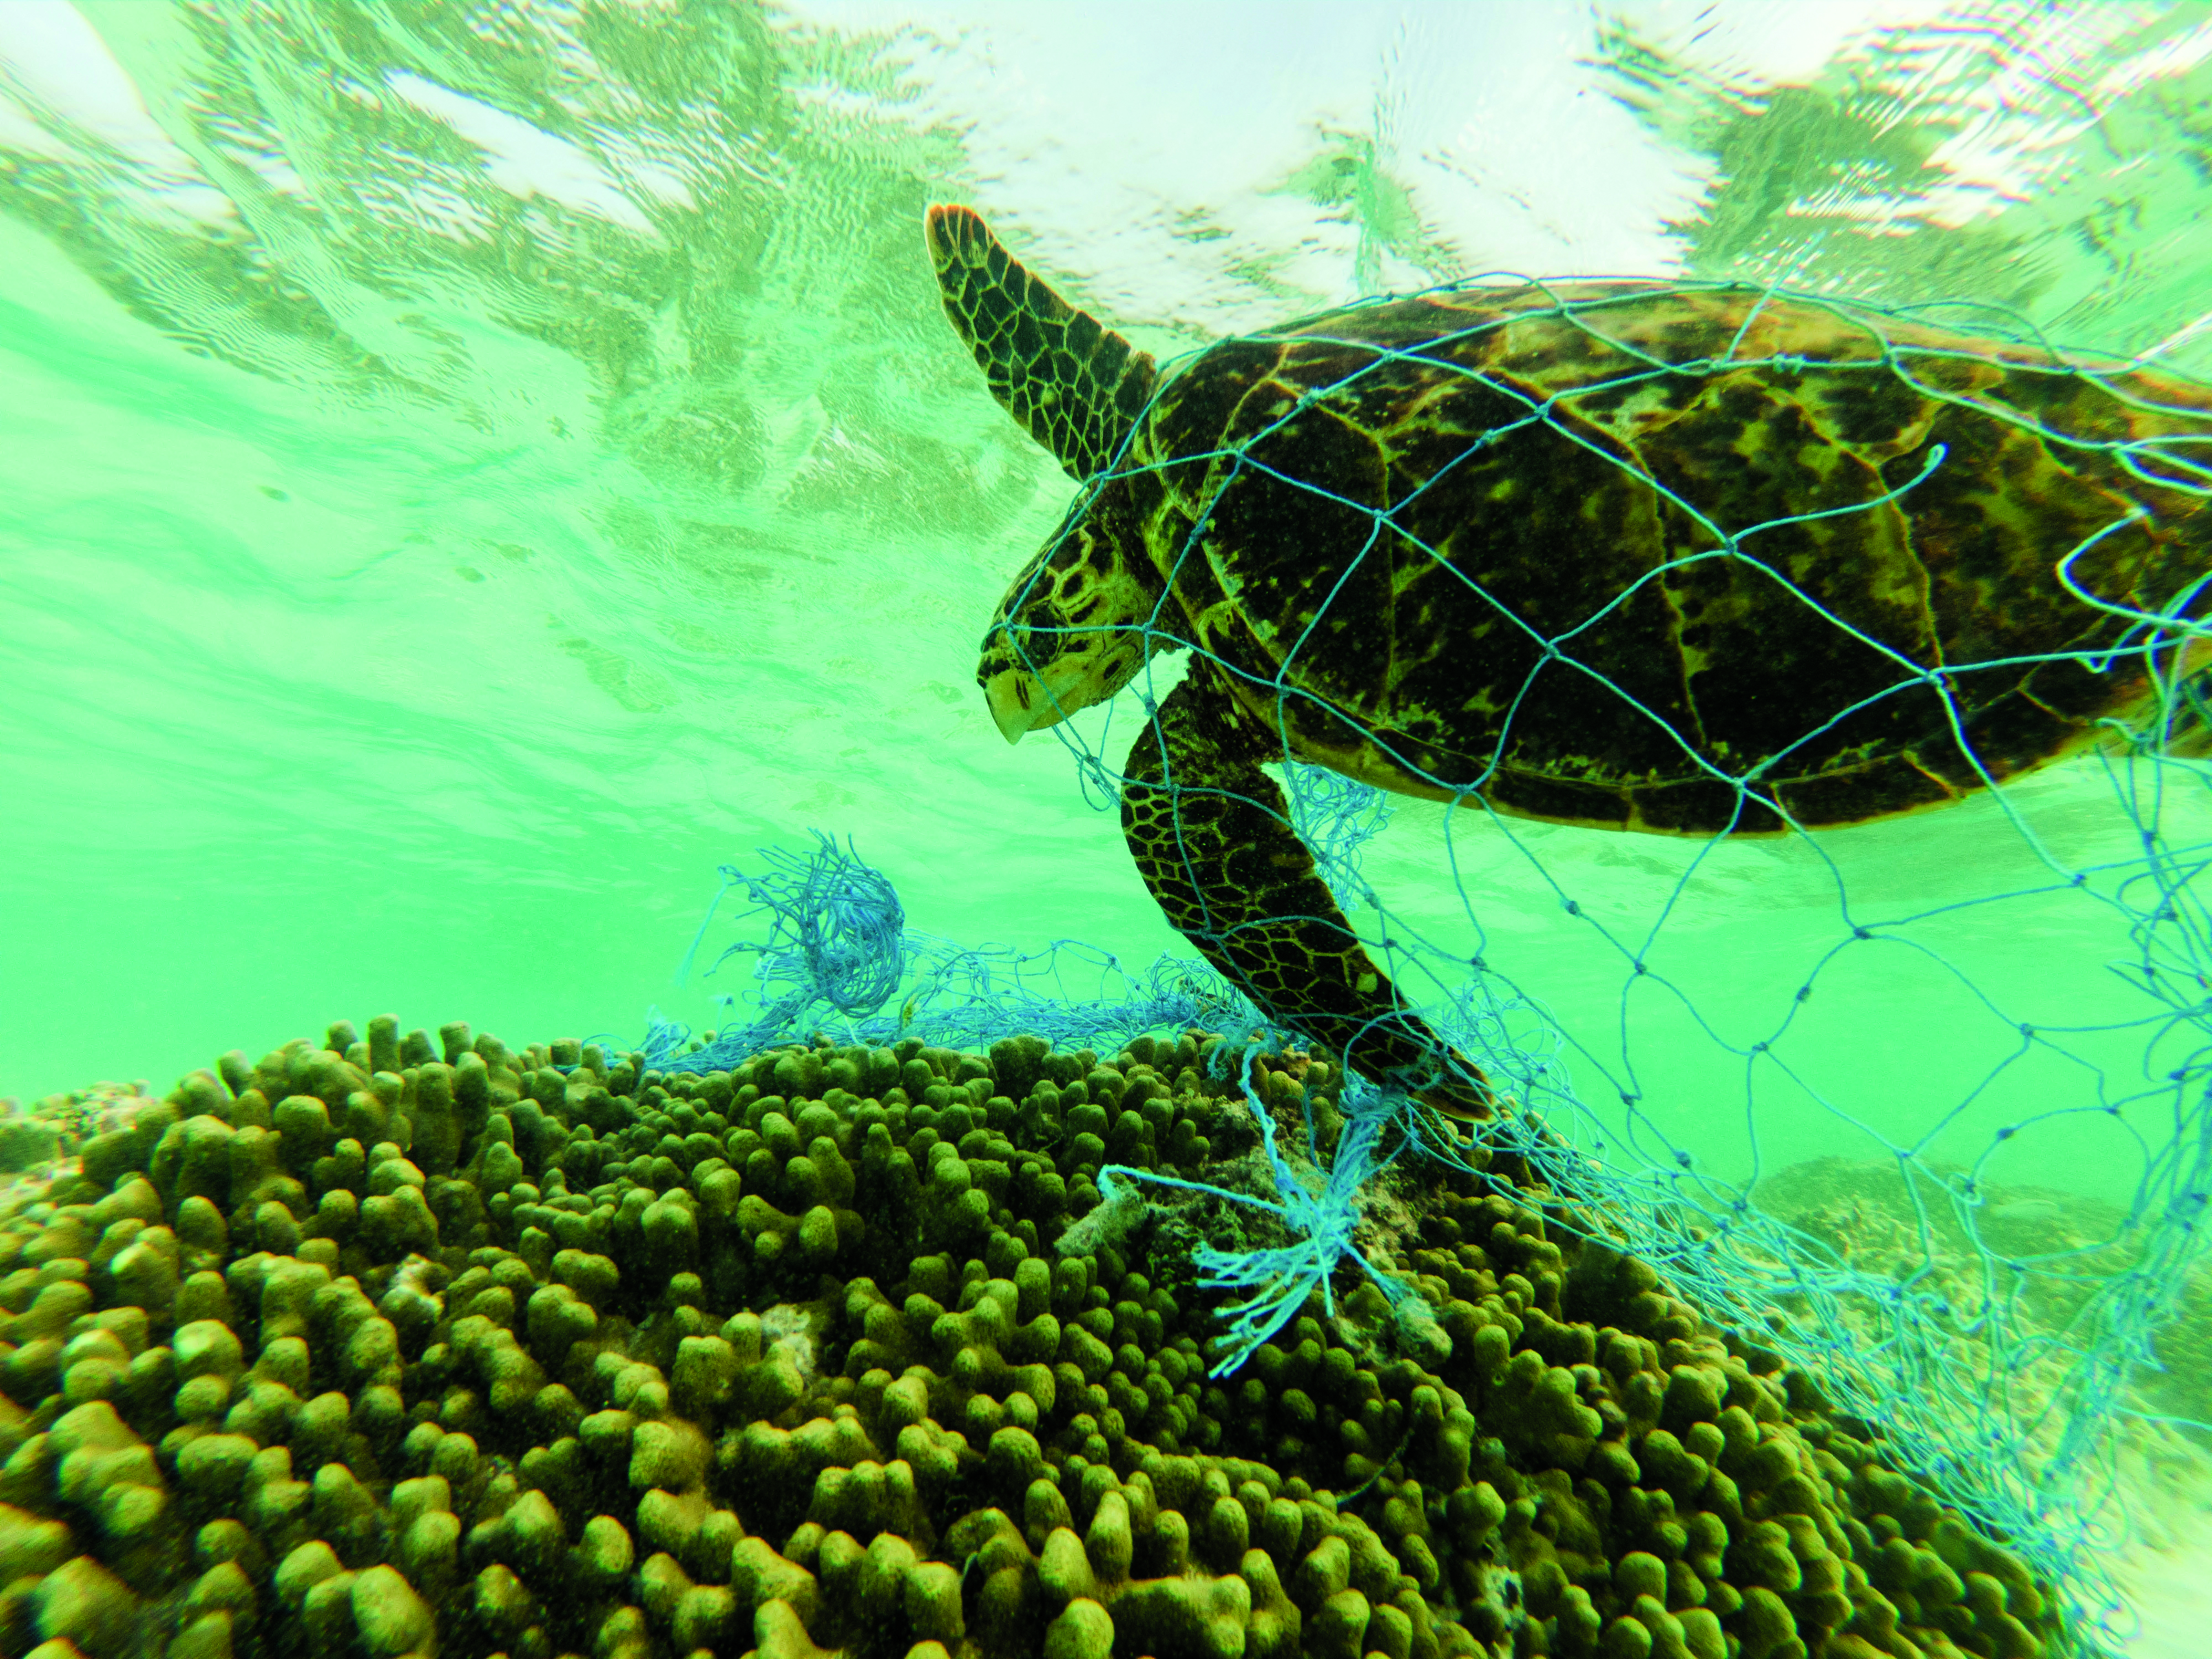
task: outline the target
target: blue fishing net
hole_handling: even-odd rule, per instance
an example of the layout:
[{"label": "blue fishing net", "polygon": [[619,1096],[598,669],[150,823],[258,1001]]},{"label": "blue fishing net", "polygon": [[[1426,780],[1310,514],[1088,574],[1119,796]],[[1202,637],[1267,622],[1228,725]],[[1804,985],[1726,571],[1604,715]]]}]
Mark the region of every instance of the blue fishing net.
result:
[{"label": "blue fishing net", "polygon": [[1278,1194],[1274,1200],[1158,1171],[1119,1164],[1103,1166],[1099,1187],[1101,1199],[1112,1203],[1133,1182],[1177,1188],[1245,1206],[1273,1217],[1291,1237],[1287,1244],[1238,1250],[1203,1244],[1194,1253],[1201,1288],[1243,1297],[1220,1310],[1227,1327],[1210,1374],[1218,1378],[1233,1374],[1302,1310],[1317,1291],[1330,1317],[1336,1314],[1332,1276],[1340,1263],[1357,1267],[1395,1304],[1413,1293],[1405,1280],[1378,1270],[1353,1242],[1364,1187],[1419,1140],[1401,1133],[1385,1151],[1385,1133],[1407,1120],[1406,1098],[1375,1090],[1350,1074],[1341,1097],[1344,1121],[1330,1156],[1325,1161],[1310,1098],[1304,1103],[1304,1167],[1321,1172],[1313,1182],[1285,1155],[1273,1115],[1261,1104],[1251,1076],[1265,1034],[1255,1032],[1237,1060],[1245,1097],[1261,1131],[1262,1147]]},{"label": "blue fishing net", "polygon": [[[1724,835],[1706,836],[1671,884],[1656,884],[1633,908],[1588,907],[1542,836],[1491,805],[1492,771],[1469,781],[1424,775],[1451,799],[1440,846],[1458,890],[1455,915],[1397,911],[1359,877],[1356,846],[1382,821],[1372,793],[1280,754],[1291,823],[1311,841],[1352,829],[1351,855],[1317,857],[1322,878],[1344,909],[1373,907],[1359,930],[1405,1007],[1475,1062],[1514,1109],[1482,1130],[1713,1317],[1819,1378],[1837,1407],[1876,1426],[1895,1455],[2074,1592],[2089,1629],[2125,1621],[2105,1571],[2122,1449],[2161,1366],[2156,1343],[2206,1251],[2203,1211],[2212,1190],[2212,923],[2200,878],[2212,858],[2212,774],[2197,757],[2205,711],[2184,648],[2200,641],[2204,580],[2147,606],[2093,592],[2081,574],[2107,539],[2183,514],[2212,490],[2212,428],[2140,438],[2115,428],[2156,401],[2113,372],[2069,362],[2021,325],[2009,362],[2068,380],[2092,412],[2078,430],[1985,396],[1971,373],[1977,355],[1929,343],[1906,314],[1770,289],[1717,357],[1692,359],[1607,328],[1609,301],[1548,291],[1530,313],[1567,321],[1625,367],[1545,398],[1499,377],[1491,387],[1518,407],[1509,422],[1466,437],[1463,455],[1530,435],[1603,458],[1680,511],[1692,543],[1635,586],[1726,557],[1890,659],[1894,682],[1837,714],[1813,719],[1795,748],[1889,698],[1934,692],[1992,813],[1990,885],[1958,896],[1972,870],[1944,869],[1942,900],[1918,905],[1876,892],[1793,817],[1765,779],[1790,750],[1729,769],[1698,762],[1735,800],[1738,823],[1766,813],[1826,880],[1832,920],[1807,963],[1746,963],[1723,1017],[1657,963]],[[1853,627],[1792,574],[1793,535],[1820,520],[1906,504],[1955,463],[1940,442],[1840,503],[1754,524],[1724,524],[1592,437],[1595,423],[1649,387],[1758,367],[1787,378],[1809,360],[1746,349],[1761,308],[1776,297],[1820,307],[1874,346],[1862,366],[2037,435],[2050,451],[2102,452],[2124,483],[2106,521],[2050,550],[2057,580],[2108,626],[2083,630],[2081,648],[1981,662],[1920,661]],[[1455,1156],[1453,1141],[1402,1095],[1374,1090],[1349,1115],[1332,1164],[1295,1172],[1255,1097],[1278,1200],[1205,1187],[1217,1198],[1271,1210],[1292,1242],[1275,1249],[1201,1258],[1206,1284],[1237,1293],[1221,1370],[1234,1370],[1344,1263],[1374,1272],[1350,1242],[1364,1188],[1395,1158]],[[1901,1081],[1872,1057],[1844,1084],[1804,1071],[1791,1042],[1810,1000],[1849,983],[1865,952],[1887,947],[1948,978],[1964,1000],[1959,1034],[1996,1047],[1951,1103],[1901,1133],[1873,1103]],[[1978,751],[1961,683],[1978,671],[2063,660],[2147,674],[2149,701],[2084,763],[2100,830],[2057,839]],[[2063,1170],[2067,1133],[2106,1120],[2138,1177],[2108,1236],[2025,1249],[1984,1214],[2000,1160],[2037,1135]],[[1877,1261],[1765,1213],[1751,1190],[1810,1116],[1893,1175],[1910,1215],[1887,1259]],[[2049,960],[2047,974],[2132,986],[2133,1009],[2039,1025],[1929,939],[1963,918],[2003,928],[2037,905],[2021,948],[2037,951],[2050,908],[2087,910],[2120,943],[2113,957]],[[1618,1024],[1569,1025],[1545,1010],[1542,983],[1508,971],[1481,893],[1460,879],[1463,858],[1515,848],[1522,882],[1556,901],[1559,926],[1618,965]],[[1351,513],[1347,571],[1387,540],[1400,560],[1429,557],[1486,599],[1482,585],[1400,521],[1402,507],[1302,477],[1249,452],[1277,428],[1199,455],[1130,459],[1140,418],[1115,464],[1083,485],[1086,495],[1138,471],[1190,466],[1208,480],[1183,559],[1226,490],[1261,471],[1322,514]],[[1683,1099],[1634,1027],[1635,998],[1670,997],[1737,1079],[1722,1097]],[[1540,624],[1508,614],[1546,672],[1584,677],[1642,720],[1665,721],[1583,654],[1604,611]],[[1492,325],[1352,349],[1357,366],[1297,403],[1355,407],[1367,380],[1411,362],[1424,372]],[[1133,686],[1149,714],[1167,693],[1150,666],[1158,651],[1186,652],[1253,679],[1182,634],[1169,606],[1129,626],[1148,665]],[[1739,1124],[1750,1169],[1721,1174],[1680,1127],[1701,1110]],[[1094,803],[1113,804],[1127,781],[1110,757],[1066,722],[1055,727]],[[2013,1087],[2017,1067],[2056,1057],[2071,1064],[2072,1093]],[[1261,1026],[1297,1036],[1300,1014],[1245,986]],[[1310,694],[1285,671],[1260,688],[1285,709]],[[1954,1156],[1960,1135],[1996,1114],[1978,1154]],[[1115,1181],[1189,1185],[1124,1168]],[[1676,294],[1727,294],[1728,284],[1682,284]]]},{"label": "blue fishing net", "polygon": [[728,1033],[730,1040],[752,1042],[757,1048],[787,1037],[799,1024],[829,1018],[848,1023],[876,1014],[898,989],[910,955],[902,906],[889,879],[859,859],[849,838],[842,850],[833,838],[816,830],[817,849],[811,857],[775,848],[757,849],[765,871],[750,875],[735,866],[720,866],[720,885],[677,974],[679,984],[687,978],[722,900],[732,885],[742,886],[768,924],[764,939],[727,945],[708,971],[711,975],[734,955],[757,954],[757,1017],[744,1031]]},{"label": "blue fishing net", "polygon": [[[752,988],[718,999],[734,1011],[742,1000],[750,1018],[718,1029],[712,1042],[692,1046],[690,1028],[651,1009],[641,1053],[659,1069],[700,1072],[726,1067],[763,1050],[833,1031],[850,1043],[887,1044],[920,1030],[940,1046],[984,1048],[1003,1037],[1034,1034],[1066,1049],[1119,1044],[1140,1033],[1182,1029],[1255,1028],[1261,1019],[1247,999],[1205,963],[1167,956],[1133,973],[1112,955],[1070,939],[1031,953],[998,945],[971,945],[908,927],[894,884],[846,844],[816,829],[812,852],[759,848],[756,870],[729,865],[677,972],[679,984],[689,977],[725,898],[734,886],[751,902],[740,919],[759,921],[761,936],[726,945],[704,973],[710,977],[734,957],[756,957]],[[1391,808],[1383,793],[1322,769],[1294,764],[1299,805],[1292,820],[1346,903],[1373,902],[1361,872],[1361,849],[1389,821]],[[596,1040],[623,1047],[610,1033]]]},{"label": "blue fishing net", "polygon": [[[945,1047],[986,1048],[1000,1038],[1034,1034],[1065,1048],[1115,1046],[1142,1032],[1255,1024],[1258,1016],[1242,995],[1201,961],[1164,956],[1142,971],[1130,971],[1114,955],[1069,939],[1029,953],[1002,945],[972,945],[905,926],[903,908],[890,879],[860,859],[856,848],[815,830],[812,852],[757,848],[758,869],[720,866],[722,879],[678,973],[687,977],[725,897],[734,886],[751,902],[737,919],[758,924],[760,934],[726,945],[706,971],[710,977],[734,957],[756,957],[750,989],[718,999],[734,1013],[743,1005],[750,1018],[723,1024],[708,1042],[693,1042],[690,1028],[652,1009],[640,1053],[657,1069],[700,1073],[728,1068],[764,1050],[831,1034],[847,1042],[884,1047],[913,1035]],[[1342,857],[1350,857],[1352,829],[1332,826]],[[626,1049],[617,1038],[593,1039]]]},{"label": "blue fishing net", "polygon": [[1389,823],[1394,807],[1386,793],[1324,768],[1293,761],[1284,768],[1291,827],[1314,854],[1322,879],[1342,909],[1376,906],[1377,899],[1363,872],[1363,848]]}]

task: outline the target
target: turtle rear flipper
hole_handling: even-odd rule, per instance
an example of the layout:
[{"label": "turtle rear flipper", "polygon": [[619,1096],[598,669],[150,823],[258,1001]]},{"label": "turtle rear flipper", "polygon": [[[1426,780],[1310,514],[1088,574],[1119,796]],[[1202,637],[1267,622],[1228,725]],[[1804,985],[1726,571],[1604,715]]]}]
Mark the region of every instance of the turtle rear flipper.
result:
[{"label": "turtle rear flipper", "polygon": [[1140,873],[1172,925],[1269,1017],[1337,1054],[1364,1076],[1403,1088],[1437,1111],[1467,1121],[1489,1119],[1497,1104],[1480,1071],[1400,1002],[1391,982],[1371,961],[1321,878],[1310,852],[1291,829],[1280,787],[1261,768],[1271,752],[1265,735],[1248,724],[1212,665],[1200,662],[1163,703],[1127,757],[1122,795],[1123,830]]}]

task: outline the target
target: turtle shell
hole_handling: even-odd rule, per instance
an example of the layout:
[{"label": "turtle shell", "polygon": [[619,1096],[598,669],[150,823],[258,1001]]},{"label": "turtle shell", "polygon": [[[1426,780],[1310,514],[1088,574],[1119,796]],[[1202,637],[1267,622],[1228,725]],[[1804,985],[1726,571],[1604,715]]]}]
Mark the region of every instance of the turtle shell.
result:
[{"label": "turtle shell", "polygon": [[2148,373],[2090,372],[2031,349],[1744,286],[1595,283],[1469,290],[1363,305],[1212,346],[1164,380],[1110,483],[1199,646],[1222,660],[1240,701],[1304,756],[1384,787],[1448,800],[1473,792],[1500,811],[1559,822],[1676,833],[1753,832],[1856,822],[1944,803],[2157,712],[2151,665],[2140,650],[2094,658],[2147,633],[2123,611],[2197,614],[2192,586],[2212,568],[2204,495],[2212,393]]}]

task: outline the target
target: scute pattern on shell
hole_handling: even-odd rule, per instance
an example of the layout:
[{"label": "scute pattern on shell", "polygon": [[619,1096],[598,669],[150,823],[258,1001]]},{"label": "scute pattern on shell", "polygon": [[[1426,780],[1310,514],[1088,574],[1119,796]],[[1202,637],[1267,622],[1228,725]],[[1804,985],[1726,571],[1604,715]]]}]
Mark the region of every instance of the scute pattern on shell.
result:
[{"label": "scute pattern on shell", "polygon": [[1612,281],[1461,289],[1354,307],[1210,348],[1166,376],[1133,426],[1114,390],[1018,343],[1070,334],[1072,311],[962,210],[933,210],[932,238],[957,222],[963,262],[939,261],[947,307],[1006,404],[1085,484],[1056,533],[1015,579],[986,636],[977,680],[1009,738],[1115,696],[1159,652],[1193,647],[1188,676],[1148,712],[1120,779],[1125,839],[1149,889],[1177,928],[1273,1020],[1441,1112],[1480,1122],[1499,1105],[1482,1068],[1442,1039],[1367,955],[1298,838],[1269,764],[1307,763],[1388,790],[1561,823],[1693,836],[1850,824],[1947,803],[2089,744],[2201,752],[2209,736],[2192,683],[2202,672],[2212,471],[2202,459],[2212,392],[2145,372],[2088,368],[1837,301],[1740,285]]},{"label": "scute pattern on shell", "polygon": [[[1363,306],[1210,349],[1164,383],[1119,476],[1154,566],[1257,721],[1288,727],[1292,748],[1386,787],[1442,799],[1471,785],[1499,810],[1556,820],[1687,833],[1778,829],[1776,814],[1725,780],[1750,774],[1804,825],[1844,823],[1940,803],[2081,744],[2104,714],[2136,712],[2148,688],[2138,663],[2100,674],[2069,656],[2114,644],[2129,623],[2081,604],[2053,572],[2071,549],[2076,582],[2114,604],[2158,611],[2211,564],[2202,495],[2153,483],[2113,448],[2201,433],[2212,408],[2203,392],[2146,374],[2095,376],[1984,343],[1755,289],[1613,283],[1455,293]],[[1961,751],[1943,696],[1919,673],[1941,671],[1972,754]],[[2097,541],[2143,503],[2153,514]]]}]

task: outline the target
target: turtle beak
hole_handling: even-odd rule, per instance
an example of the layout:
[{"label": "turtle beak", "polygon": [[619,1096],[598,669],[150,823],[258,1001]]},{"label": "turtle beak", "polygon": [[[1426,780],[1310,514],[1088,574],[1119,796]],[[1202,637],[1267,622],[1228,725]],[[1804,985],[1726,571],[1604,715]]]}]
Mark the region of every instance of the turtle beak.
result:
[{"label": "turtle beak", "polygon": [[1057,723],[1060,714],[1043,695],[1035,678],[1017,668],[1006,668],[991,676],[983,683],[985,696],[994,722],[1009,744],[1017,744],[1027,732]]}]

